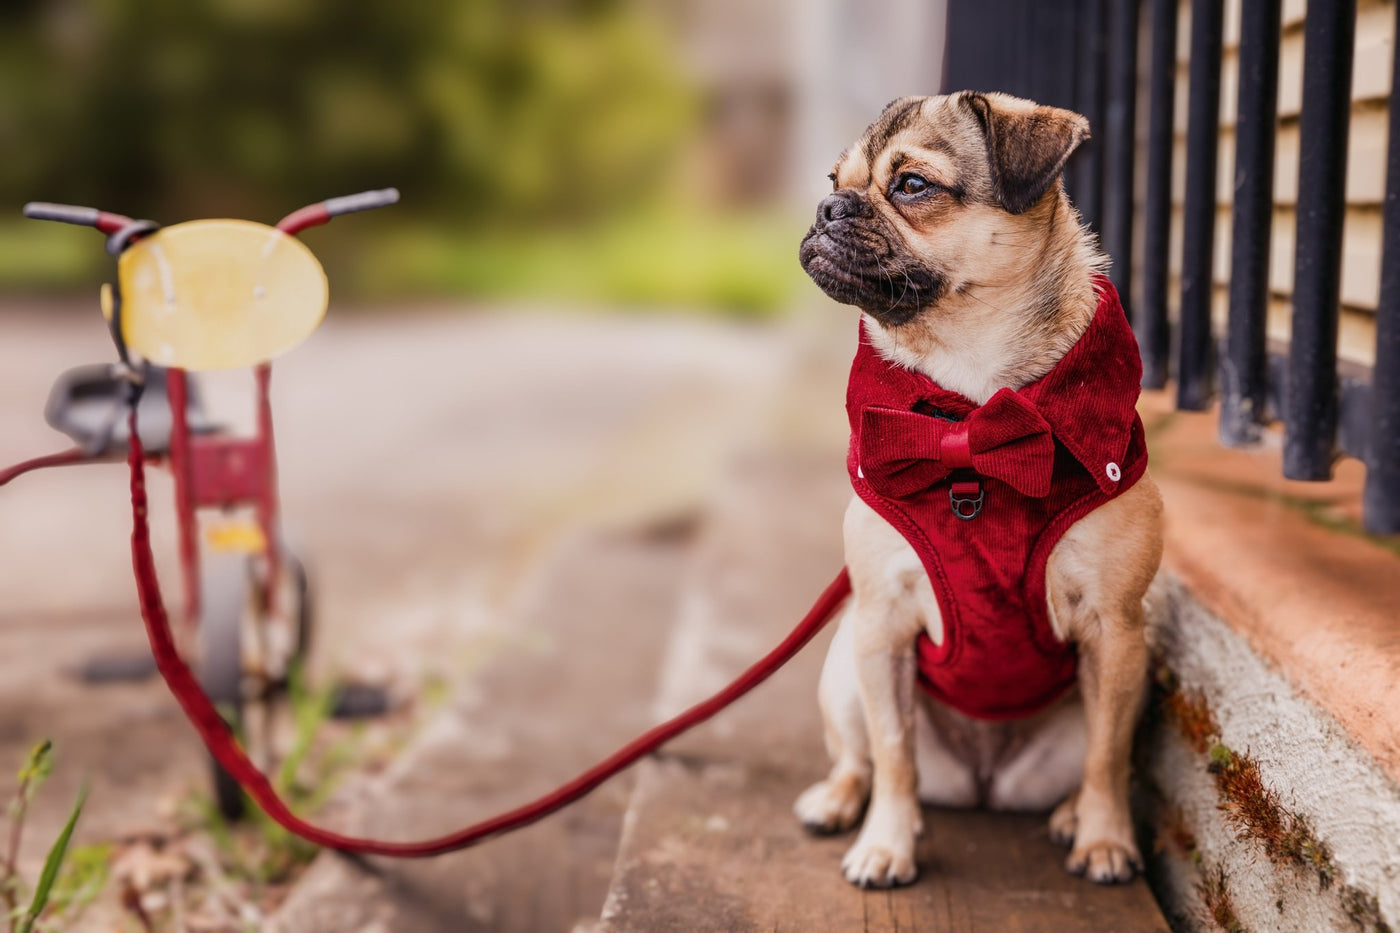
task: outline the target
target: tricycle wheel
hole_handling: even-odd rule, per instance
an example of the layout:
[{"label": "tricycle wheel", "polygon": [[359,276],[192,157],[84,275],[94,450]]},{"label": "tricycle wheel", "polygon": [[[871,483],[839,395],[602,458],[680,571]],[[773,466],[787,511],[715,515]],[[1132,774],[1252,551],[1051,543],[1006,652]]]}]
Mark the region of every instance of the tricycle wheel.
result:
[{"label": "tricycle wheel", "polygon": [[301,560],[291,550],[284,550],[283,557],[292,596],[295,600],[295,631],[292,662],[304,667],[309,654],[314,627],[313,606],[308,574]]},{"label": "tricycle wheel", "polygon": [[[201,644],[200,681],[206,692],[227,723],[238,733],[242,729],[244,708],[243,685],[244,672],[242,643],[244,622],[257,599],[247,556],[239,553],[206,553],[201,565],[200,620],[199,629]],[[210,761],[215,799],[219,811],[227,820],[238,820],[244,815],[245,805],[242,790],[236,781],[211,757]]]}]

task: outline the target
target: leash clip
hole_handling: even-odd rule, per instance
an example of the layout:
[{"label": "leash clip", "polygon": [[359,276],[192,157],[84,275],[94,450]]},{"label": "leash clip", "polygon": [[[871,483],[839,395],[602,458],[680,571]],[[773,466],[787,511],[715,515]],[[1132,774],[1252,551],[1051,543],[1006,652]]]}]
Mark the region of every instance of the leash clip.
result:
[{"label": "leash clip", "polygon": [[134,365],[125,361],[119,361],[110,365],[109,370],[111,377],[121,385],[121,397],[124,404],[129,407],[134,407],[140,400],[144,392],[147,381],[147,366],[144,362]]},{"label": "leash clip", "polygon": [[985,500],[985,492],[980,481],[956,481],[950,486],[949,493],[950,504],[953,512],[959,519],[966,521],[974,519],[981,513]]}]

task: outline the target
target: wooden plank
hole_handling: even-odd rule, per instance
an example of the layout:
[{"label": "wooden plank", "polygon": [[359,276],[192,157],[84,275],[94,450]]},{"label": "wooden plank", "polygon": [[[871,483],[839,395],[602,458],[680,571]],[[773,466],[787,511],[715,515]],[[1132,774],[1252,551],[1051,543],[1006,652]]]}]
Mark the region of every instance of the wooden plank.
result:
[{"label": "wooden plank", "polygon": [[1301,26],[1305,15],[1306,7],[1306,0],[1283,0],[1282,21],[1285,27],[1292,27]]},{"label": "wooden plank", "polygon": [[[1376,340],[1376,318],[1373,310],[1343,305],[1339,321],[1338,354],[1341,359],[1367,367],[1374,364]],[[1287,344],[1291,330],[1291,297],[1286,293],[1274,292],[1269,298],[1266,330],[1269,341]],[[1228,284],[1221,279],[1214,284],[1212,303],[1212,322],[1217,333],[1223,333],[1228,307]],[[1179,287],[1179,278],[1174,275],[1169,278],[1170,294],[1175,294]]]},{"label": "wooden plank", "polygon": [[[588,533],[565,544],[548,562],[513,621],[512,634],[488,640],[463,676],[458,698],[426,727],[386,776],[360,789],[347,804],[352,831],[393,838],[421,838],[503,811],[556,786],[652,724],[645,702],[664,643],[664,620],[673,616],[687,543],[663,537]],[[367,859],[373,871],[327,851],[309,870],[276,917],[281,930],[316,933],[375,929],[424,933],[569,931],[581,919],[595,917],[607,892],[633,776],[625,773],[564,811],[520,831],[467,850],[424,860]]]},{"label": "wooden plank", "polygon": [[[1348,153],[1346,198],[1349,204],[1379,205],[1384,202],[1389,110],[1384,104],[1353,107],[1348,139]],[[1291,204],[1297,201],[1300,135],[1297,124],[1281,126],[1277,137],[1275,165],[1275,201]],[[1222,176],[1219,191],[1222,202],[1228,202],[1231,188],[1230,173],[1233,162],[1233,146],[1231,155]],[[1222,164],[1227,159],[1222,151]]]},{"label": "wooden plank", "polygon": [[[1344,219],[1342,268],[1341,303],[1349,307],[1374,309],[1378,302],[1381,265],[1381,214],[1376,210],[1349,208]],[[1270,289],[1282,293],[1291,293],[1293,289],[1293,263],[1296,222],[1296,216],[1292,210],[1276,212],[1272,233]]]},{"label": "wooden plank", "polygon": [[[1348,204],[1363,207],[1380,206],[1384,201],[1389,110],[1384,103],[1359,105],[1353,108],[1348,137],[1348,161],[1346,197]],[[1290,206],[1297,201],[1300,135],[1296,122],[1279,125],[1276,144],[1274,197],[1277,203]],[[1222,126],[1216,180],[1216,196],[1219,204],[1226,207],[1233,203],[1235,148],[1233,127]],[[1185,137],[1179,134],[1173,141],[1173,179],[1174,203],[1181,203],[1179,194],[1184,188]]]},{"label": "wooden plank", "polygon": [[[827,767],[815,694],[818,673],[828,638],[824,636],[748,698],[641,768],[599,933],[788,933],[928,931],[1007,933],[1123,933],[1168,930],[1144,882],[1101,888],[1069,874],[1062,867],[1065,853],[1049,842],[1045,816],[926,809],[926,833],[917,850],[922,877],[910,887],[891,891],[861,891],[842,878],[839,861],[854,835],[820,838],[805,833],[792,812],[792,802]],[[840,562],[839,515],[849,495],[839,447],[811,454],[766,455],[753,459],[721,496],[700,551],[663,680],[662,714],[707,693],[781,636]]]},{"label": "wooden plank", "polygon": [[813,838],[798,826],[789,804],[811,776],[801,766],[671,759],[649,764],[641,777],[601,933],[887,933],[924,930],[942,933],[1166,933],[1168,926],[1142,880],[1123,886],[1096,886],[1068,874],[1061,865],[1065,853],[1048,839],[1043,816],[925,808],[926,830],[916,851],[922,874],[913,886],[885,891],[862,891],[839,877],[839,862],[852,837]]},{"label": "wooden plank", "polygon": [[[1378,210],[1365,207],[1350,207],[1345,215],[1341,305],[1354,309],[1372,311],[1378,303],[1381,256],[1381,216]],[[1271,291],[1284,295],[1291,294],[1293,281],[1294,241],[1296,216],[1291,206],[1281,206],[1275,211],[1271,234],[1270,270],[1269,281]],[[1218,284],[1228,284],[1230,271],[1229,261],[1231,222],[1229,206],[1220,205],[1217,210],[1212,272],[1213,280]],[[1174,277],[1181,272],[1180,246],[1175,244],[1169,255],[1169,270]],[[1173,206],[1173,240],[1180,241],[1181,206]]]}]

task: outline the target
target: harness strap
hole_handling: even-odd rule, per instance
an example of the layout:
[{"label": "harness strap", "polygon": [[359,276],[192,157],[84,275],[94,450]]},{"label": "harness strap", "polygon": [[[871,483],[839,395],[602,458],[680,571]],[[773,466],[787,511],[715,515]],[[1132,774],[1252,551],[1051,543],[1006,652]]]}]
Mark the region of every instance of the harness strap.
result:
[{"label": "harness strap", "polygon": [[646,732],[588,770],[538,799],[449,834],[416,842],[398,842],[343,835],[312,824],[292,813],[263,774],[253,765],[175,647],[167,612],[163,603],[150,544],[143,454],[133,405],[130,414],[129,461],[133,517],[132,556],[141,611],[158,670],[214,758],[278,825],[312,843],[346,852],[397,857],[427,857],[458,850],[530,824],[574,802],[617,773],[689,729],[704,722],[760,684],[798,652],[827,623],[850,593],[850,581],[844,567],[798,624],[780,644],[718,693]]}]

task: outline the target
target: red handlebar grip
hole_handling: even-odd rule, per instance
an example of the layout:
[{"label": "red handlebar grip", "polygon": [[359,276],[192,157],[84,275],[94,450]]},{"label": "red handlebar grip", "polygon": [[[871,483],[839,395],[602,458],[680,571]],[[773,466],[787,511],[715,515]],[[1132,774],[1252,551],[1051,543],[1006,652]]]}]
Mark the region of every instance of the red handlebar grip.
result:
[{"label": "red handlebar grip", "polygon": [[116,233],[134,222],[131,218],[122,215],[106,212],[99,212],[94,226],[100,231],[106,234]]},{"label": "red handlebar grip", "polygon": [[276,228],[290,235],[295,235],[305,229],[327,223],[333,217],[323,202],[304,207],[288,215],[278,222]]}]

